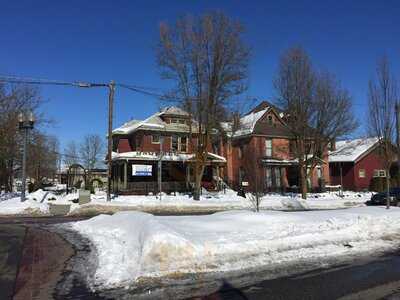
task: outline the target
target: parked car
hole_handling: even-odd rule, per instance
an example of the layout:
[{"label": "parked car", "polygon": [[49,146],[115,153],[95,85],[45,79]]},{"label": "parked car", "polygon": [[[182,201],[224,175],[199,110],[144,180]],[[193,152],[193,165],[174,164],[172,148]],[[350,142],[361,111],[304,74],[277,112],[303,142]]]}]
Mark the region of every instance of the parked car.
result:
[{"label": "parked car", "polygon": [[[386,191],[378,193],[377,193],[372,196],[370,200],[365,203],[368,205],[386,205],[386,201],[387,195]],[[398,206],[400,203],[400,188],[393,188],[391,189],[390,190],[390,196],[391,200],[390,202],[391,206]]]}]

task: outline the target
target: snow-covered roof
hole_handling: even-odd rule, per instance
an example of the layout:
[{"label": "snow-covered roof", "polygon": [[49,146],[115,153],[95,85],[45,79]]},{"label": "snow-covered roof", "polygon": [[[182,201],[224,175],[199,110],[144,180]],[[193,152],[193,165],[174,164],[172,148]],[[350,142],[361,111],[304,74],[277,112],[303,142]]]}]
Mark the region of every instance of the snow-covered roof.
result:
[{"label": "snow-covered roof", "polygon": [[360,158],[364,154],[369,151],[378,143],[379,139],[376,137],[372,137],[370,138],[363,138],[351,140],[337,141],[336,144],[336,151],[329,151],[329,162],[354,162]]},{"label": "snow-covered roof", "polygon": [[188,112],[187,112],[182,109],[178,107],[172,106],[164,108],[161,112],[163,114],[176,115],[189,116]]},{"label": "snow-covered roof", "polygon": [[[152,115],[144,120],[132,120],[125,123],[121,126],[113,130],[113,134],[129,134],[134,132],[139,129],[148,130],[153,130],[178,131],[187,131],[189,127],[187,124],[175,123],[166,123],[161,116],[166,115],[178,115],[183,117],[187,117],[188,113],[181,109],[177,107],[171,106],[164,109]],[[195,130],[195,128],[192,129]]]},{"label": "snow-covered roof", "polygon": [[[129,152],[125,152],[121,153],[113,152],[112,157],[113,160],[131,160],[156,161],[160,159],[159,153],[155,152],[150,152],[133,151]],[[189,161],[193,159],[195,155],[193,154],[180,153],[170,152],[164,152],[162,158],[163,161]],[[223,157],[213,153],[208,152],[209,159],[215,162],[221,162],[225,163],[226,159]]]},{"label": "snow-covered roof", "polygon": [[239,129],[232,133],[232,122],[221,122],[220,125],[223,130],[224,130],[233,137],[237,137],[250,134],[253,133],[256,124],[264,115],[270,108],[271,107],[266,107],[266,108],[256,112],[251,112],[240,118],[240,122]]}]

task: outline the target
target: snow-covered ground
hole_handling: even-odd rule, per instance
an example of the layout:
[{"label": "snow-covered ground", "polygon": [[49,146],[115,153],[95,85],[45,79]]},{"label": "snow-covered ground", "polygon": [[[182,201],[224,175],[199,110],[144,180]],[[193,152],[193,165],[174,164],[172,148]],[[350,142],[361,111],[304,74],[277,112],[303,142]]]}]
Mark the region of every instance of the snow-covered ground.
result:
[{"label": "snow-covered ground", "polygon": [[271,267],[270,276],[279,276],[274,270],[300,262],[317,261],[321,267],[333,258],[358,256],[369,253],[375,254],[394,249],[399,244],[400,230],[400,208],[394,207],[389,210],[379,207],[360,207],[343,210],[338,210],[291,212],[265,211],[258,213],[247,211],[234,211],[222,212],[204,216],[155,216],[141,212],[122,212],[111,215],[101,215],[85,221],[76,222],[66,226],[75,230],[91,240],[96,249],[98,265],[94,277],[88,278],[89,284],[94,289],[126,288],[134,286],[138,282],[151,278],[170,277],[175,279],[190,274],[208,274],[218,272],[248,271],[263,267]]},{"label": "snow-covered ground", "polygon": [[26,201],[22,202],[20,196],[17,194],[4,194],[0,195],[0,215],[49,215],[49,203],[58,204],[70,204],[72,209],[76,208],[78,205],[71,202],[72,199],[75,199],[79,196],[76,194],[72,194],[59,196],[49,192],[40,189],[32,193],[26,195]]},{"label": "snow-covered ground", "polygon": [[[227,190],[226,193],[204,193],[199,201],[193,200],[193,198],[187,195],[164,195],[160,198],[156,196],[141,196],[135,195],[114,197],[111,202],[107,202],[105,194],[92,195],[92,199],[91,203],[76,207],[76,210],[70,213],[77,214],[84,213],[85,211],[96,210],[105,213],[109,212],[113,213],[122,210],[136,210],[154,213],[197,212],[250,209],[254,208],[252,202],[248,199],[238,196],[236,192],[232,190]],[[307,200],[303,200],[298,196],[274,194],[267,195],[263,197],[260,205],[261,210],[303,210],[326,209],[336,209],[363,206],[366,201],[370,199],[372,193],[363,193],[345,192],[343,197],[339,197],[338,193],[331,193],[309,194]]]},{"label": "snow-covered ground", "polygon": [[[204,192],[200,201],[196,201],[187,195],[162,195],[161,199],[157,196],[141,196],[135,195],[114,197],[111,202],[106,201],[106,193],[100,192],[91,196],[91,202],[82,206],[71,202],[78,198],[78,194],[56,195],[51,192],[39,190],[33,193],[27,195],[27,201],[21,203],[19,197],[15,195],[0,197],[0,215],[25,214],[49,214],[49,204],[71,204],[70,214],[77,215],[91,213],[91,214],[102,213],[114,213],[118,211],[129,210],[135,210],[156,213],[166,213],[170,214],[177,213],[213,212],[218,211],[231,210],[254,209],[250,200],[239,196],[232,190],[226,190],[226,192],[212,193]],[[267,195],[262,198],[260,208],[263,210],[304,210],[327,209],[336,209],[363,206],[366,201],[370,199],[372,193],[363,193],[345,192],[343,197],[339,197],[338,193],[331,193],[309,194],[307,200],[303,200],[298,196],[274,194]]]}]

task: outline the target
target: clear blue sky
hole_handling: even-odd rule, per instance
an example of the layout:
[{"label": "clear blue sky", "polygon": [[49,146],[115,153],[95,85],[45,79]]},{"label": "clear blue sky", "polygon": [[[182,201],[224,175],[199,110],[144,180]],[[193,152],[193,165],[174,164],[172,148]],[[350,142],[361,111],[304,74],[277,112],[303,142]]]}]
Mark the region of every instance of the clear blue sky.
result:
[{"label": "clear blue sky", "polygon": [[[355,111],[361,122],[365,122],[367,81],[373,74],[377,58],[386,53],[392,62],[396,75],[400,78],[400,1],[205,1],[93,1],[20,1],[2,1],[0,13],[1,24],[0,29],[0,74],[45,78],[70,81],[81,80],[102,82],[111,80],[145,86],[165,88],[169,85],[160,80],[155,61],[154,48],[158,40],[158,26],[161,21],[174,22],[178,16],[188,13],[197,14],[213,10],[219,10],[242,22],[246,29],[245,41],[253,48],[250,71],[250,90],[244,95],[268,100],[274,96],[271,82],[281,53],[291,45],[301,44],[310,55],[316,66],[334,72],[352,95],[356,104]],[[42,109],[58,123],[46,131],[58,135],[63,145],[70,140],[80,140],[86,133],[98,133],[105,136],[107,125],[107,90],[78,89],[63,87],[44,87],[42,93],[47,102]],[[116,103],[114,125],[119,125],[132,117],[143,118],[153,113],[160,106],[156,99],[127,91],[118,90],[116,96]],[[363,134],[363,127],[356,133]]]}]

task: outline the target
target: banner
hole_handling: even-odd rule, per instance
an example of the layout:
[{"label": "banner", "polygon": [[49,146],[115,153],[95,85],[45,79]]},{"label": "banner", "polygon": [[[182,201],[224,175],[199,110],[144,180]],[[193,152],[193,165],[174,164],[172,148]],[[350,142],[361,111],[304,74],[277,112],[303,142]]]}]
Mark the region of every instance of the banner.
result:
[{"label": "banner", "polygon": [[152,165],[132,165],[132,176],[152,176]]}]

